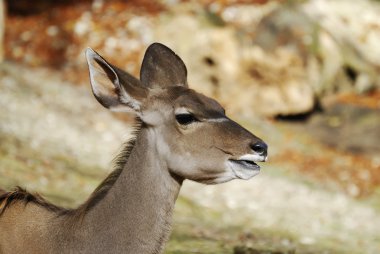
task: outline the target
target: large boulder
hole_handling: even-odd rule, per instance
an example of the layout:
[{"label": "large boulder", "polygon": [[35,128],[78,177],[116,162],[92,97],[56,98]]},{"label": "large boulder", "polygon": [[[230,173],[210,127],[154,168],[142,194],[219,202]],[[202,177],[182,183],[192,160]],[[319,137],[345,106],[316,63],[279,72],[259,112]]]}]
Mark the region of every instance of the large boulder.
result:
[{"label": "large boulder", "polygon": [[272,116],[282,114],[297,114],[309,111],[314,107],[314,93],[309,81],[304,61],[298,52],[288,50],[284,47],[277,47],[272,50],[266,50],[258,43],[248,43],[241,40],[241,36],[233,26],[226,25],[222,26],[215,26],[201,14],[195,15],[190,12],[184,12],[183,14],[162,18],[156,30],[156,38],[171,47],[183,58],[189,69],[189,82],[196,89],[210,96],[217,97],[231,112],[250,116],[257,114]]}]

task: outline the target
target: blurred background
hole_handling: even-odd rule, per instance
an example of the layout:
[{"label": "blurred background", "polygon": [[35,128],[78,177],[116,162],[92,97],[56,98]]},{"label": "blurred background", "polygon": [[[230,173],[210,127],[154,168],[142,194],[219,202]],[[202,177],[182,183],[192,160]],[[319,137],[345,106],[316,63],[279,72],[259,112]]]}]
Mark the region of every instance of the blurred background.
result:
[{"label": "blurred background", "polygon": [[380,1],[318,0],[202,0],[198,1],[174,0],[60,0],[0,0],[0,186],[9,190],[16,184],[41,193],[49,200],[68,207],[73,207],[83,202],[111,169],[111,162],[122,144],[130,135],[132,116],[110,113],[99,105],[91,94],[84,54],[85,47],[92,47],[111,62],[137,76],[143,54],[149,44],[158,41],[172,48],[187,63],[190,87],[219,100],[229,116],[269,143],[269,161],[262,165],[261,174],[250,181],[237,181],[215,186],[203,186],[189,181],[185,182],[176,206],[173,231],[165,253],[232,253],[236,254],[269,253],[380,253]]}]

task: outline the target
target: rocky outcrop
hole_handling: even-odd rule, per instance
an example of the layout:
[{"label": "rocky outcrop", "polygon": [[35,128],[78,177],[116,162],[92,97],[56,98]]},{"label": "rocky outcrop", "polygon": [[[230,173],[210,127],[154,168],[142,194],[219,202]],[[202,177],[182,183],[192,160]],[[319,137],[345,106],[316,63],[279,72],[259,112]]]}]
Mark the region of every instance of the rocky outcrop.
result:
[{"label": "rocky outcrop", "polygon": [[185,61],[189,70],[189,82],[198,90],[221,101],[231,112],[249,116],[258,115],[270,116],[303,114],[312,111],[317,103],[327,95],[344,92],[363,93],[380,88],[380,52],[377,44],[380,39],[379,2],[366,0],[352,2],[339,0],[311,0],[305,1],[255,1],[234,3],[227,1],[195,1],[176,3],[169,1],[152,2],[146,1],[138,5],[115,1],[79,1],[74,6],[49,3],[55,19],[38,10],[33,17],[9,16],[12,26],[7,27],[7,57],[32,65],[44,65],[64,68],[67,72],[65,76],[73,81],[87,83],[87,72],[83,56],[83,49],[90,45],[121,67],[136,75],[145,49],[152,42],[159,41],[173,48]]},{"label": "rocky outcrop", "polygon": [[[176,15],[162,14],[154,37],[174,48],[185,60],[190,70],[190,82],[199,90],[211,96],[217,97],[233,111],[247,115],[259,114],[268,116],[301,114],[313,110],[317,101],[330,94],[340,92],[353,92],[362,93],[380,86],[379,79],[380,69],[378,65],[380,53],[375,54],[378,50],[374,42],[380,40],[380,23],[374,18],[379,6],[373,2],[363,1],[354,5],[344,1],[325,1],[309,1],[302,4],[283,4],[247,5],[233,6],[213,12],[215,8],[211,6],[205,11],[184,8],[172,10]],[[214,20],[210,20],[210,12],[223,20],[216,25]],[[359,8],[361,16],[355,14]]]},{"label": "rocky outcrop", "polygon": [[[258,114],[270,116],[281,114],[298,114],[312,109],[314,105],[314,95],[303,57],[297,53],[280,46],[277,46],[268,50],[259,43],[252,41],[252,36],[242,30],[239,36],[239,30],[231,25],[227,25],[215,27],[205,17],[192,15],[185,11],[182,15],[178,15],[167,18],[157,27],[156,38],[172,47],[184,59],[190,70],[189,75],[189,82],[198,90],[212,96],[216,97],[234,113],[238,113],[248,116]],[[263,7],[249,6],[250,9]]]}]

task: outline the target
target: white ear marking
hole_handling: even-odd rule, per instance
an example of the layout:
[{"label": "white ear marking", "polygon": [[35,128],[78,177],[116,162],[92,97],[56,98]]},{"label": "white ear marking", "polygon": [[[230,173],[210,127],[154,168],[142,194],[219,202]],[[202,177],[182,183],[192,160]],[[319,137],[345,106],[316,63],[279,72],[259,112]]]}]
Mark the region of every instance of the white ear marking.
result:
[{"label": "white ear marking", "polygon": [[[141,107],[141,103],[134,99],[127,93],[123,87],[121,87],[120,90],[121,95],[119,99],[122,103],[130,106],[133,110],[138,111],[139,111]],[[132,112],[129,110],[127,110],[127,112]]]},{"label": "white ear marking", "polygon": [[117,86],[120,87],[120,82],[118,76],[110,65],[101,58],[92,48],[88,47],[85,53],[87,62],[89,67],[90,77],[91,81],[94,82],[95,82],[95,78],[94,78],[96,73],[94,69],[93,69],[94,67],[92,63],[91,62],[92,59],[97,59],[101,61],[104,64],[113,72],[115,78],[114,80],[110,80]]},{"label": "white ear marking", "polygon": [[97,100],[105,107],[113,111],[118,111],[129,112],[134,111],[137,113],[141,108],[142,101],[146,98],[147,90],[141,85],[140,81],[134,78],[134,77],[120,69],[110,64],[98,54],[90,48],[87,48],[86,52],[85,52],[90,74],[90,78],[92,90]]}]

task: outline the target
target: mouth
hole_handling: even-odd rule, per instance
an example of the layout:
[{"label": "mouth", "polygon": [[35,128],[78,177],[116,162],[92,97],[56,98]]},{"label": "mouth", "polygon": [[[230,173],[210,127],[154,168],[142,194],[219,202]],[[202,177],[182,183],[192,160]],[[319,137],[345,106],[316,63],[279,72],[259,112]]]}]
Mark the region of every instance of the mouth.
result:
[{"label": "mouth", "polygon": [[245,169],[252,170],[259,170],[260,168],[260,166],[253,161],[251,160],[238,160],[230,159],[228,160],[237,166],[238,166]]},{"label": "mouth", "polygon": [[230,158],[228,161],[229,166],[237,178],[244,179],[246,180],[252,178],[252,177],[257,175],[260,171],[260,166],[255,163],[260,162],[265,162],[267,158],[264,156],[257,155],[251,154],[247,154],[237,158]]}]

